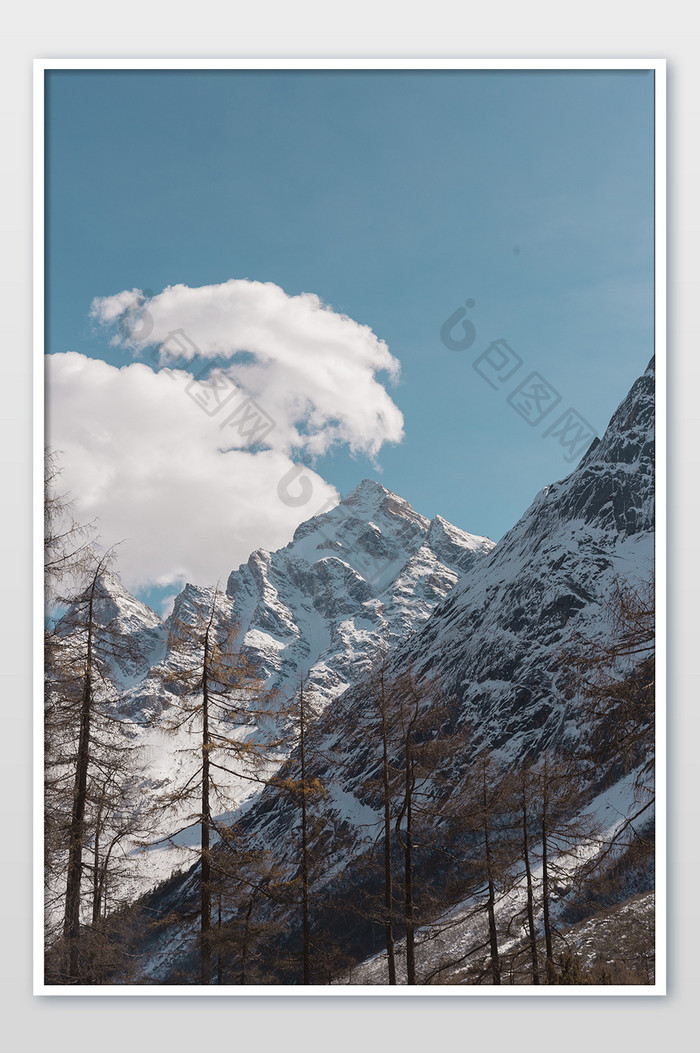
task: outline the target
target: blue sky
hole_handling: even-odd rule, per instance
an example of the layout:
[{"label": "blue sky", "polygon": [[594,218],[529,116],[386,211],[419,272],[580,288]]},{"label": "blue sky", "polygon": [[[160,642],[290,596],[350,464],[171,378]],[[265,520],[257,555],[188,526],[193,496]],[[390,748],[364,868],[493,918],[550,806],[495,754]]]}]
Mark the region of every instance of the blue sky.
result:
[{"label": "blue sky", "polygon": [[[339,449],[321,459],[315,469],[343,494],[365,476],[375,476],[429,517],[438,513],[465,529],[497,539],[517,520],[539,489],[570,471],[556,437],[542,434],[561,412],[573,407],[599,433],[653,353],[653,74],[644,72],[244,72],[136,72],[51,71],[47,91],[47,351],[72,350],[122,366],[126,357],[87,317],[92,299],[135,287],[159,291],[171,283],[198,286],[239,278],[275,283],[291,295],[308,291],[375,332],[401,362],[402,378],[389,392],[405,416],[405,440],[381,450],[379,475],[368,458]],[[560,402],[539,427],[528,424],[506,399],[533,371],[559,394]],[[497,338],[504,338],[522,364],[510,381],[494,389],[473,369],[474,360]],[[475,341],[463,351],[448,350],[441,341],[441,325],[469,299]]]}]

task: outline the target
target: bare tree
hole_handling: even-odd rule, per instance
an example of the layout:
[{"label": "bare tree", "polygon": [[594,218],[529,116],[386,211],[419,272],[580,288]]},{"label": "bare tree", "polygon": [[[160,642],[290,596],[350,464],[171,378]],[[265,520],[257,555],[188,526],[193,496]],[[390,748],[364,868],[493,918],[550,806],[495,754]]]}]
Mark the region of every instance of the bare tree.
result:
[{"label": "bare tree", "polygon": [[531,862],[532,818],[532,806],[531,802],[533,782],[527,765],[524,761],[516,775],[514,789],[519,807],[520,829],[522,840],[522,858],[525,871],[526,887],[526,905],[528,940],[530,951],[533,985],[539,985],[540,981],[538,958],[537,933],[535,918],[535,903],[533,874]]},{"label": "bare tree", "polygon": [[[134,768],[133,723],[119,717],[119,695],[112,679],[114,664],[131,656],[131,642],[106,617],[108,594],[104,574],[112,556],[108,553],[96,558],[83,589],[73,596],[64,615],[47,632],[45,727],[45,780],[47,892],[51,915],[61,911],[64,961],[56,970],[58,979],[73,983],[84,980],[83,929],[90,915],[95,923],[104,912],[104,893],[116,862],[115,848],[127,838],[137,835],[144,810],[143,779]],[[93,977],[99,961],[91,953],[91,968]],[[88,896],[85,881],[92,872],[91,892]],[[50,924],[46,933],[50,942],[54,939]],[[65,893],[58,891],[62,881]]]},{"label": "bare tree", "polygon": [[197,602],[193,605],[191,622],[180,621],[172,627],[170,643],[171,664],[163,672],[164,684],[177,696],[164,722],[165,729],[173,734],[185,730],[191,742],[182,749],[195,760],[195,769],[184,784],[175,788],[165,799],[165,808],[181,810],[196,801],[198,808],[184,816],[184,828],[199,823],[201,984],[212,984],[212,839],[219,836],[216,814],[225,812],[232,806],[231,777],[239,784],[251,781],[264,785],[263,771],[282,741],[275,732],[280,712],[247,657],[236,645],[237,628],[226,622],[217,606],[218,588],[210,602]]},{"label": "bare tree", "polygon": [[301,917],[302,951],[302,983],[307,986],[313,982],[315,948],[312,941],[311,908],[312,887],[318,876],[318,863],[323,836],[328,828],[327,818],[319,814],[318,805],[327,794],[327,790],[317,771],[319,757],[316,749],[310,757],[310,734],[316,716],[305,689],[303,674],[300,678],[298,694],[287,711],[297,740],[297,748],[286,767],[273,781],[273,785],[291,800],[299,812],[299,835],[296,847],[298,858],[298,874],[293,883],[300,887],[299,902]]},{"label": "bare tree", "polygon": [[99,578],[105,562],[101,559],[81,601],[87,605],[84,624],[85,646],[82,680],[82,694],[79,713],[79,729],[73,791],[73,803],[69,834],[67,877],[64,918],[64,936],[68,943],[69,952],[69,976],[75,979],[78,975],[78,940],[80,933],[81,881],[83,870],[84,823],[88,792],[88,780],[91,758],[91,726],[93,719],[94,697],[94,682],[96,674],[96,630],[95,601]]},{"label": "bare tree", "polygon": [[509,894],[519,880],[518,862],[522,839],[518,817],[519,799],[514,791],[514,772],[488,748],[482,747],[475,752],[463,778],[453,787],[449,805],[450,822],[453,833],[453,850],[462,860],[458,887],[460,898],[474,902],[463,914],[464,918],[484,920],[484,939],[466,950],[460,961],[469,960],[475,962],[484,950],[488,950],[483,966],[476,974],[478,983],[488,979],[497,987],[503,983],[504,970],[501,948],[502,939],[511,924],[510,908],[506,916],[504,905],[509,903]]},{"label": "bare tree", "polygon": [[654,795],[653,781],[655,746],[655,590],[653,577],[634,585],[617,578],[606,608],[607,632],[603,638],[588,639],[578,635],[563,656],[565,678],[572,692],[581,699],[581,718],[587,729],[586,749],[592,765],[609,769],[636,770],[636,788],[645,810],[653,805]]},{"label": "bare tree", "polygon": [[59,490],[61,472],[60,457],[58,452],[47,449],[45,453],[44,484],[44,568],[47,605],[51,602],[57,588],[64,587],[69,581],[79,582],[86,571],[94,565],[96,559],[93,524],[79,524],[74,517],[72,502],[67,493]]},{"label": "bare tree", "polygon": [[251,841],[249,832],[239,823],[217,826],[220,838],[214,849],[213,869],[215,877],[213,894],[216,908],[216,923],[212,941],[216,962],[216,984],[235,983],[243,985],[264,982],[266,977],[266,958],[274,941],[280,938],[279,908],[284,902],[284,869],[275,858],[274,853],[255,840]]},{"label": "bare tree", "polygon": [[[531,852],[541,865],[540,894],[545,950],[545,974],[547,983],[554,983],[557,972],[554,950],[554,926],[552,914],[552,891],[556,882],[568,886],[585,879],[589,872],[589,864],[580,858],[581,849],[591,848],[594,854],[599,851],[601,843],[600,834],[593,816],[583,812],[585,782],[582,765],[569,753],[544,750],[538,761],[520,773],[521,793],[527,797],[527,821],[534,821],[537,832],[531,843]],[[530,940],[534,938],[531,925]]]},{"label": "bare tree", "polygon": [[388,809],[393,818],[396,839],[403,856],[403,925],[405,932],[407,985],[417,984],[416,955],[417,899],[423,904],[421,914],[430,913],[429,899],[423,882],[417,890],[415,858],[417,851],[436,853],[446,832],[439,829],[445,820],[445,798],[448,792],[446,774],[457,750],[464,745],[464,736],[451,731],[452,713],[438,682],[426,679],[420,682],[410,666],[389,682],[385,677],[380,712],[383,747],[382,778],[385,830],[385,876],[391,881],[391,856],[387,846],[386,819]]},{"label": "bare tree", "polygon": [[372,678],[372,687],[380,721],[380,737],[382,749],[381,774],[381,784],[383,803],[383,828],[384,840],[383,844],[384,866],[384,924],[389,985],[396,985],[396,972],[393,927],[393,888],[391,843],[392,839],[392,802],[391,771],[389,757],[393,728],[392,688],[388,680],[386,656],[383,656]]}]

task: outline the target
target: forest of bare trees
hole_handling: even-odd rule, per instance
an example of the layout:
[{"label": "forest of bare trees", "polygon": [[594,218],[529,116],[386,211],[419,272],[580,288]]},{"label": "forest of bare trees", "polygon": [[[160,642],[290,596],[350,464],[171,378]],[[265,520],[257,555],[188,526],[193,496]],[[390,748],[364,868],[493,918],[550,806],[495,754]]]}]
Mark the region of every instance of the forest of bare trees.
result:
[{"label": "forest of bare trees", "polygon": [[[616,982],[616,972],[584,969],[561,928],[567,912],[553,910],[565,893],[570,924],[620,895],[627,871],[651,866],[654,734],[654,588],[618,582],[607,603],[608,633],[595,641],[576,639],[561,661],[570,708],[586,735],[514,757],[481,745],[440,682],[391,665],[391,656],[380,652],[366,684],[362,724],[346,713],[348,746],[356,743],[373,762],[350,773],[317,734],[319,714],[303,678],[289,701],[273,697],[243,652],[235,629],[218,615],[218,590],[207,603],[192,605],[190,620],[173,621],[168,649],[175,658],[163,675],[163,687],[179,701],[153,717],[166,736],[187,727],[192,745],[188,780],[157,800],[149,794],[146,767],[108,671],[113,662],[128,656],[130,641],[102,616],[104,577],[113,555],[101,551],[90,530],[75,523],[53,457],[47,467],[45,679],[45,853],[46,979],[53,984],[147,983],[139,969],[146,943],[178,927],[191,934],[196,948],[181,980],[206,985],[353,983],[355,966],[372,946],[381,968],[370,982],[392,985],[461,982],[492,985]],[[153,844],[187,826],[199,830],[199,843],[192,848],[190,893],[175,910],[160,889],[134,904],[125,892],[133,847]],[[594,796],[625,773],[633,773],[638,803],[635,815],[611,835],[589,804]],[[227,821],[231,777],[254,784],[275,833],[264,843],[243,817]],[[332,801],[351,773],[354,793],[376,814],[376,824],[352,835],[334,816]],[[623,982],[650,982],[628,966]]]}]

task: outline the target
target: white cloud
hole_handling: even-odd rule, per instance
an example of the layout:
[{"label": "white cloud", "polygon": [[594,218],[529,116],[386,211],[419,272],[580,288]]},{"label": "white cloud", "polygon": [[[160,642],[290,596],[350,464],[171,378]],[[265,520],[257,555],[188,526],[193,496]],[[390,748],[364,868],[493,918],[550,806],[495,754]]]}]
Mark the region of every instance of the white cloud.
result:
[{"label": "white cloud", "polygon": [[[118,368],[73,352],[47,356],[47,442],[62,453],[63,485],[74,496],[76,516],[84,520],[95,518],[104,545],[126,540],[118,552],[118,568],[128,588],[194,581],[202,585],[223,579],[257,547],[275,549],[288,541],[297,525],[338,499],[335,489],[309,468],[298,478],[294,471],[294,448],[302,446],[319,453],[339,442],[375,457],[384,442],[402,439],[402,415],[374,374],[382,369],[396,377],[399,365],[373,331],[329,310],[314,296],[288,297],[276,286],[245,281],[200,289],[173,286],[147,302],[148,317],[139,314],[144,297],[138,289],[94,302],[92,312],[99,321],[119,324],[119,339],[133,348],[157,347],[161,360],[168,354],[161,346],[174,330],[185,331],[181,359],[191,358],[190,340],[205,359],[218,355],[225,365],[217,371],[226,405],[220,409],[211,398],[212,387],[197,383],[186,368],[160,370],[136,361]],[[275,424],[252,449],[241,423],[260,407]],[[241,351],[249,352],[244,362],[228,360]],[[288,485],[289,501],[280,499],[280,486]]]},{"label": "white cloud", "polygon": [[256,399],[276,423],[274,447],[287,450],[303,447],[314,453],[322,453],[338,442],[375,457],[384,442],[399,442],[403,436],[403,417],[376,375],[384,370],[392,381],[399,376],[399,363],[370,328],[332,310],[313,294],[289,296],[275,284],[233,279],[222,284],[193,288],[182,285],[171,286],[149,299],[137,289],[93,301],[91,316],[102,324],[119,324],[123,345],[139,354],[152,347],[163,365],[172,359],[171,348],[182,362],[198,354],[203,360],[216,357],[241,389]]},{"label": "white cloud", "polygon": [[[125,314],[133,313],[144,300],[144,294],[137,289],[123,291],[113,296],[93,301],[92,312],[95,317],[104,324],[108,324],[114,322]],[[99,303],[99,312],[96,308]]]},{"label": "white cloud", "polygon": [[174,603],[178,594],[177,592],[173,592],[165,597],[161,602],[159,611],[160,615],[163,619],[167,619],[174,609]]},{"label": "white cloud", "polygon": [[140,362],[120,368],[71,352],[47,357],[48,403],[47,440],[54,449],[61,451],[62,485],[74,497],[76,517],[84,521],[95,518],[103,545],[124,541],[116,557],[121,576],[129,589],[150,584],[166,585],[184,580],[205,584],[224,578],[256,548],[274,549],[287,542],[297,525],[338,495],[334,488],[309,469],[304,472],[313,484],[312,496],[301,508],[291,507],[278,498],[278,483],[292,467],[292,460],[281,451],[221,450],[218,421],[206,416],[184,391],[189,374],[156,372]]}]

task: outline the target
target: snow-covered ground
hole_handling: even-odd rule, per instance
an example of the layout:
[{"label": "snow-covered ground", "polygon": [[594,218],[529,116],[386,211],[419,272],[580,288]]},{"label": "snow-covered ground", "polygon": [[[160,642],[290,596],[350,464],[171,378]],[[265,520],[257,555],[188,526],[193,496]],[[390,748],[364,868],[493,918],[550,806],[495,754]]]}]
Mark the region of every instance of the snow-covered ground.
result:
[{"label": "snow-covered ground", "polygon": [[[469,982],[475,967],[486,963],[488,956],[488,928],[483,899],[470,897],[457,904],[434,922],[416,931],[416,967],[418,983],[451,983]],[[635,826],[643,827],[642,821],[628,826],[620,836],[629,816],[635,814],[639,807],[634,788],[635,772],[630,774],[596,797],[581,814],[595,821],[596,838],[590,843],[552,853],[557,875],[551,900],[552,923],[556,928],[567,905],[567,875],[572,879],[577,868],[600,853],[602,847],[619,837],[618,855],[635,836]],[[499,932],[499,951],[504,957],[522,945],[527,937],[525,911],[527,899],[526,880],[524,870],[506,893],[499,895],[495,907],[496,921]],[[370,957],[336,982],[349,985],[388,984],[387,960],[385,951]],[[543,932],[542,903],[538,891],[541,886],[542,866],[533,865],[532,878],[535,891],[535,918],[539,937]],[[396,941],[397,981],[406,984],[405,939]],[[584,955],[583,964],[590,964],[593,942],[591,938],[588,958]],[[521,919],[514,925],[511,920],[518,915]],[[577,926],[577,930],[586,931],[584,926]]]}]

